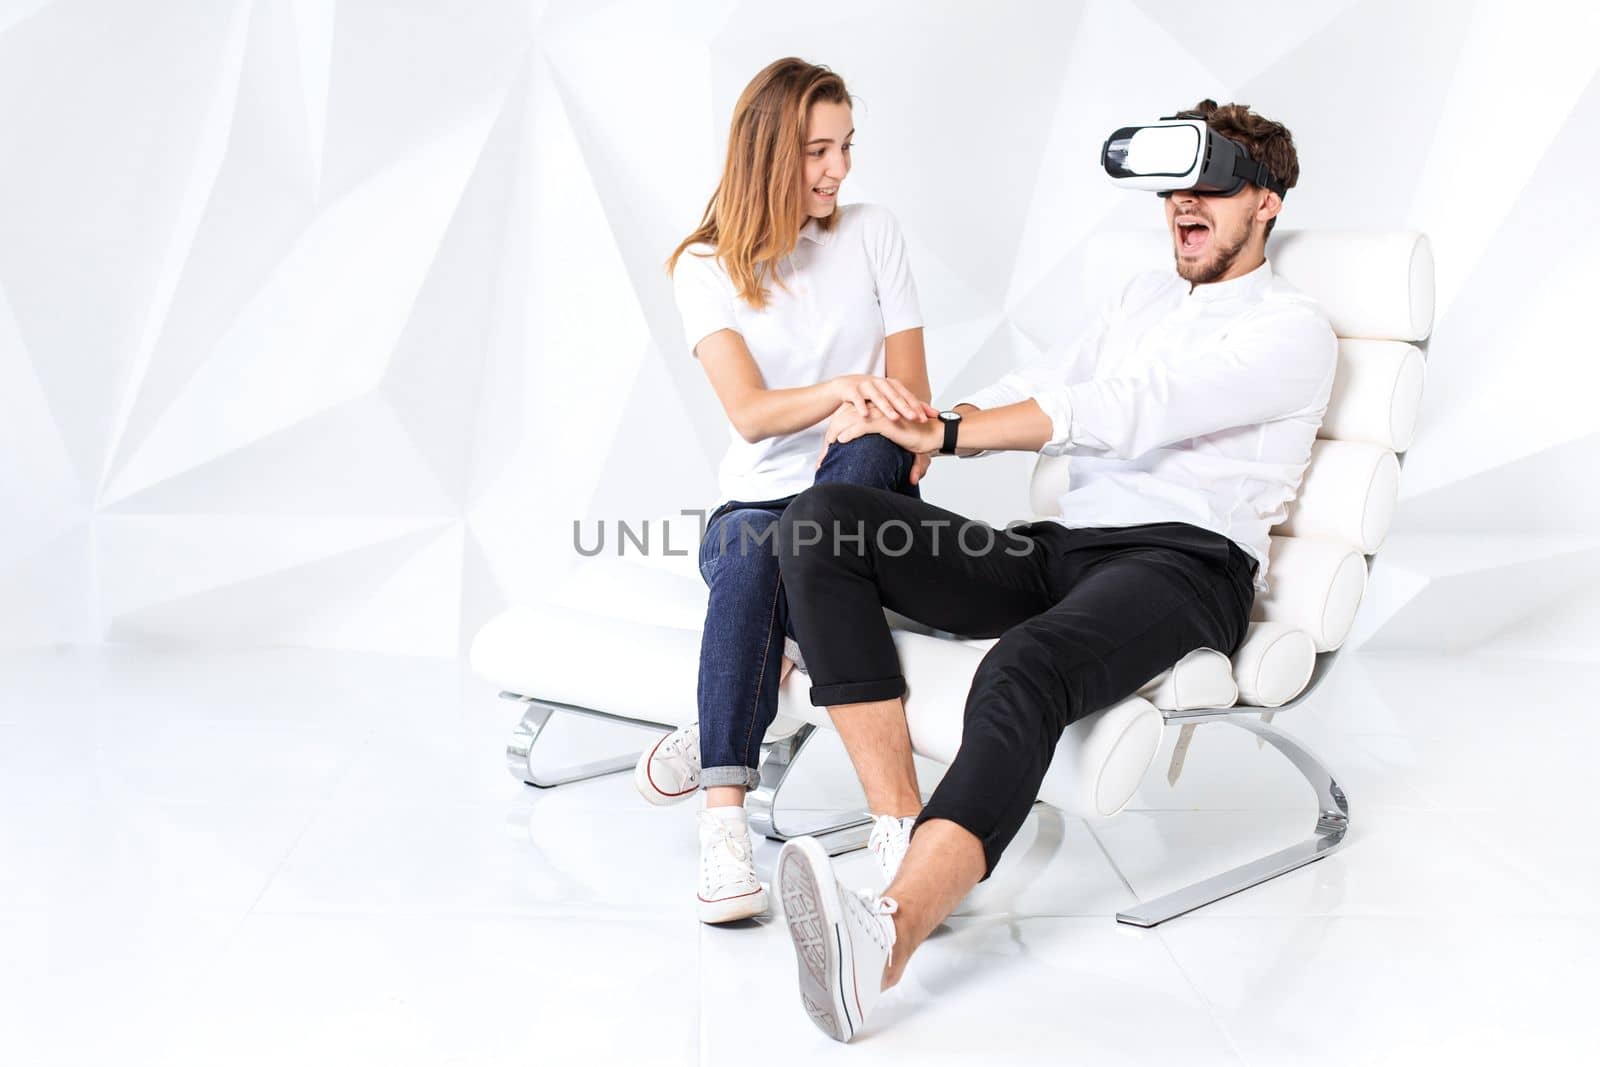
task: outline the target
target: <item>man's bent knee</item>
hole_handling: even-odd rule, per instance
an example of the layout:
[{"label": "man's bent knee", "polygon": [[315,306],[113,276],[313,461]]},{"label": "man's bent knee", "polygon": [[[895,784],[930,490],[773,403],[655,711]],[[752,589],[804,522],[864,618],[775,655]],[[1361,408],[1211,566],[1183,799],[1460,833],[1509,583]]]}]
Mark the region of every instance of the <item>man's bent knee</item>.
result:
[{"label": "man's bent knee", "polygon": [[817,485],[806,489],[788,505],[778,523],[777,534],[777,550],[781,565],[787,570],[794,566],[838,555],[842,544],[841,539],[852,540],[861,522],[857,519],[850,519],[850,499],[862,487],[843,483]]}]

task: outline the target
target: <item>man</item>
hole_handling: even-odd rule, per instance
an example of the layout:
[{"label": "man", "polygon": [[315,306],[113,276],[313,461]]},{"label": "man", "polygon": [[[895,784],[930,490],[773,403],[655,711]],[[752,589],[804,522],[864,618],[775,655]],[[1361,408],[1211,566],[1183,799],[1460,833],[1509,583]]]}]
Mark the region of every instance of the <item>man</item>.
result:
[{"label": "man", "polygon": [[[882,896],[853,893],[836,882],[824,849],[812,838],[790,841],[780,854],[775,878],[797,953],[803,1005],[817,1026],[839,1041],[855,1036],[882,990],[897,983],[918,946],[993,867],[1027,816],[1062,731],[1073,721],[1122,699],[1197,647],[1233,652],[1245,635],[1254,593],[1265,588],[1269,534],[1298,490],[1333,384],[1337,341],[1318,307],[1273,274],[1264,245],[1299,170],[1290,131],[1240,106],[1206,101],[1189,114],[1248,153],[1256,179],[1224,193],[1192,189],[1163,192],[1176,269],[1136,276],[1074,343],[974,394],[936,423],[841,411],[827,429],[830,444],[878,433],[921,455],[1014,450],[1073,455],[1072,486],[1060,499],[1060,518],[998,531],[920,500],[852,485],[826,485],[804,491],[787,509],[779,525],[780,561],[796,635],[810,670],[812,704],[827,707],[860,775],[872,810],[917,817],[903,859]],[[925,808],[920,802],[902,701],[905,689],[883,608],[965,637],[1000,637],[977,671],[965,704],[962,747]]]}]

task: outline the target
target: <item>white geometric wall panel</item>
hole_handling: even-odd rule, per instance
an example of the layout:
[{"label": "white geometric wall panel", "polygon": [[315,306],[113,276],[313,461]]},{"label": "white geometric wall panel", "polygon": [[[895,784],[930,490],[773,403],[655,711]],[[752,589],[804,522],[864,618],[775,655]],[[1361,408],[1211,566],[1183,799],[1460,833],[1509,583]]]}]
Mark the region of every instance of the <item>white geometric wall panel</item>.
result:
[{"label": "white geometric wall panel", "polygon": [[[1095,294],[1085,279],[1085,242],[1104,230],[1160,223],[1156,199],[1118,193],[1095,170],[1105,131],[1211,97],[1248,103],[1294,129],[1303,167],[1285,227],[1424,230],[1435,247],[1438,301],[1420,429],[1402,475],[1400,508],[1351,641],[1368,647],[1501,648],[1521,654],[1592,658],[1600,642],[1600,393],[1592,302],[1600,287],[1600,203],[1586,179],[1600,167],[1600,16],[1592,5],[1355,1],[1262,8],[1242,0],[1070,0],[1064,3],[865,3],[804,10],[755,2],[323,0],[13,0],[0,9],[0,524],[0,647],[126,641],[232,646],[290,644],[454,657],[503,604],[552,596],[575,563],[571,524],[642,520],[712,503],[725,428],[714,397],[684,345],[661,261],[695,221],[716,179],[731,104],[749,75],[780,54],[830,63],[856,94],[857,156],[846,199],[885,202],[904,224],[925,309],[931,377],[945,403],[1070,334]],[[1027,456],[937,465],[924,491],[934,501],[1002,523],[1024,509]]]}]

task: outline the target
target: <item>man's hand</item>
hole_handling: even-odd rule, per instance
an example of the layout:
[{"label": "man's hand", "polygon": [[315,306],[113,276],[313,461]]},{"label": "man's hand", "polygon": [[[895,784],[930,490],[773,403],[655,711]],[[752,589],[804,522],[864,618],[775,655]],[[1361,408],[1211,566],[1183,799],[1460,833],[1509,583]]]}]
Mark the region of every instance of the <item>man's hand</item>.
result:
[{"label": "man's hand", "polygon": [[867,416],[863,416],[857,407],[849,403],[841,404],[825,427],[824,444],[815,465],[819,467],[829,447],[836,442],[845,442],[868,433],[877,433],[901,445],[916,456],[910,476],[911,484],[917,484],[926,472],[932,454],[943,445],[943,422],[938,419],[938,409],[918,400],[928,421],[915,422],[902,418],[890,418],[869,404]]},{"label": "man's hand", "polygon": [[842,406],[830,420],[825,431],[825,444],[845,443],[869,433],[876,433],[893,441],[915,454],[931,454],[942,446],[944,434],[943,422],[938,419],[938,410],[920,400],[928,421],[918,422],[902,419],[891,419],[870,405],[864,417],[854,406]]}]

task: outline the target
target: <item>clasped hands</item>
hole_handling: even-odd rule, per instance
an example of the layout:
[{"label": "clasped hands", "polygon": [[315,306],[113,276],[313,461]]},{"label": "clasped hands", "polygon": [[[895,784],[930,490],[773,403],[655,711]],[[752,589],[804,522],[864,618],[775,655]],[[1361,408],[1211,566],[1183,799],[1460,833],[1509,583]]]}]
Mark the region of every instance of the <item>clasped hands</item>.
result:
[{"label": "clasped hands", "polygon": [[[816,461],[819,467],[829,447],[836,442],[845,443],[869,433],[879,434],[905,448],[916,457],[908,480],[914,485],[920,482],[931,461],[932,455],[943,446],[944,425],[938,418],[939,410],[902,388],[894,392],[882,391],[849,398],[838,407],[825,428],[824,445]],[[878,378],[878,382],[893,381]]]}]

